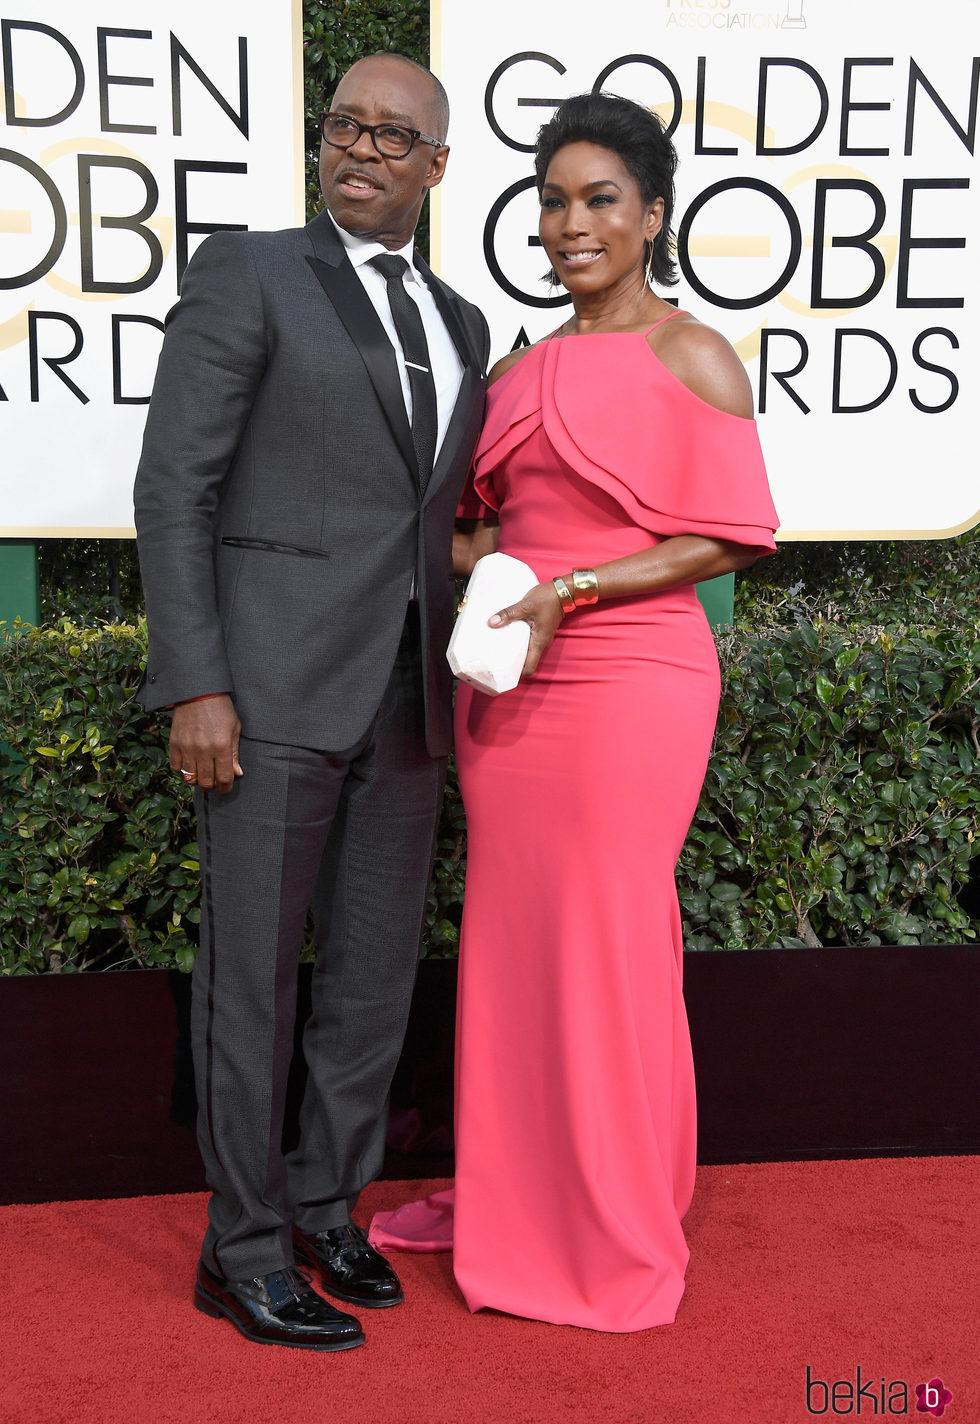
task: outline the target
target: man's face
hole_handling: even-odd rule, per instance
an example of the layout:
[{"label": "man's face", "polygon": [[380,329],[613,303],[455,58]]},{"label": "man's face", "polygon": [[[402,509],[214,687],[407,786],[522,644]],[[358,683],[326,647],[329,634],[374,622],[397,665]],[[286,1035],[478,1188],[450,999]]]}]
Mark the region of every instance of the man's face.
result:
[{"label": "man's face", "polygon": [[[411,239],[426,191],[441,181],[449,151],[446,146],[436,148],[419,140],[405,158],[387,158],[378,153],[369,134],[362,133],[351,147],[342,151],[322,142],[319,163],[321,189],[331,215],[342,228],[355,235],[376,240],[390,249],[402,247]],[[358,61],[341,80],[329,110],[371,125],[392,122],[441,138],[440,117],[431,83],[424,73],[394,56],[380,56]]]}]

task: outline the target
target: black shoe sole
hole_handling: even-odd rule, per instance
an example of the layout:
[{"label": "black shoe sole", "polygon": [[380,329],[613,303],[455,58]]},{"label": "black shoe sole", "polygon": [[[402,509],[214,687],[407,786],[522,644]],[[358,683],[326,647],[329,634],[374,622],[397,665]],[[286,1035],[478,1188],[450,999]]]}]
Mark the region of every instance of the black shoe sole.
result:
[{"label": "black shoe sole", "polygon": [[396,1296],[381,1300],[365,1298],[359,1295],[344,1293],[329,1283],[321,1270],[320,1275],[320,1282],[322,1291],[334,1299],[363,1308],[384,1308],[404,1303],[404,1294],[400,1293]]},{"label": "black shoe sole", "polygon": [[364,1344],[366,1338],[364,1334],[339,1339],[335,1342],[327,1343],[308,1343],[297,1340],[276,1340],[255,1334],[249,1331],[218,1302],[208,1295],[199,1285],[195,1285],[193,1301],[195,1308],[211,1318],[228,1320],[245,1339],[255,1343],[324,1352],[334,1352],[352,1349]]}]

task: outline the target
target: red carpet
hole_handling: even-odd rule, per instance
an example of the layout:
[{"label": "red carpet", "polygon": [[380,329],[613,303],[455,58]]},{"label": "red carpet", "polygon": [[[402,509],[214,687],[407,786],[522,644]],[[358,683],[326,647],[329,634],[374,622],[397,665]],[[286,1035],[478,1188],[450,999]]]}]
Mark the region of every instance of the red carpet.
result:
[{"label": "red carpet", "polygon": [[[7,1275],[0,1335],[3,1366],[0,1406],[2,1424],[467,1424],[640,1424],[700,1420],[718,1424],[793,1424],[815,1416],[858,1418],[857,1369],[861,1369],[861,1418],[938,1418],[916,1411],[915,1385],[939,1377],[954,1396],[943,1417],[947,1424],[978,1424],[980,1417],[978,1194],[980,1158],[957,1157],[702,1167],[687,1229],[692,1251],[687,1290],[676,1325],[632,1336],[610,1336],[483,1313],[470,1317],[455,1290],[448,1257],[397,1257],[408,1299],[402,1308],[363,1314],[369,1340],[362,1349],[326,1356],[249,1344],[226,1323],[210,1320],[191,1308],[191,1287],[204,1217],[204,1197],[189,1195],[0,1208],[0,1253]],[[380,1183],[363,1195],[366,1214],[434,1188],[431,1183]],[[835,1399],[813,1386],[807,1408],[807,1365],[813,1381],[839,1382]]]}]

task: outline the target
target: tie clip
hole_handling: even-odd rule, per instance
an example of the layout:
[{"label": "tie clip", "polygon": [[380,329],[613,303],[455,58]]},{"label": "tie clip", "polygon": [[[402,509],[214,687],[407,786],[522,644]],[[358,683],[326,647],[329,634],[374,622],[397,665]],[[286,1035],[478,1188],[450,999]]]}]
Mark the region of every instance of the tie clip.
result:
[{"label": "tie clip", "polygon": [[406,360],[405,362],[406,366],[428,374],[430,369],[413,362]]}]

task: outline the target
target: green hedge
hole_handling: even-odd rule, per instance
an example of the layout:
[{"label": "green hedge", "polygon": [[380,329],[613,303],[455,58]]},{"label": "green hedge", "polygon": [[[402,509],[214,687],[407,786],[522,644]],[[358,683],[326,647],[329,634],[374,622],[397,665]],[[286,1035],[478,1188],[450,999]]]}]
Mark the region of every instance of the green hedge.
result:
[{"label": "green hedge", "polygon": [[[955,628],[874,629],[834,625],[818,618],[785,628],[730,633],[719,642],[725,686],[712,763],[678,875],[688,945],[700,949],[836,944],[965,942],[977,938],[978,922],[970,867],[980,868],[980,753],[977,724],[980,624],[964,620]],[[142,627],[117,624],[82,629],[66,621],[52,627],[13,629],[0,644],[0,786],[3,804],[0,860],[0,972],[192,964],[197,922],[197,863],[190,795],[170,773],[161,724],[131,701],[146,638]],[[427,954],[455,953],[462,897],[466,831],[454,777],[450,777],[424,936]]]},{"label": "green hedge", "polygon": [[836,626],[819,619],[760,634],[729,633],[721,647],[725,684],[714,749],[698,812],[679,865],[680,894],[689,948],[728,949],[890,943],[959,943],[976,938],[980,923],[970,869],[980,869],[980,746],[977,739],[980,621],[953,629]]},{"label": "green hedge", "polygon": [[0,740],[6,744],[0,771],[3,810],[0,855],[0,967],[5,974],[115,966],[192,966],[199,882],[191,798],[173,783],[162,727],[131,700],[145,648],[145,629],[117,623],[84,629],[65,621],[53,627],[15,628],[0,645]]}]

